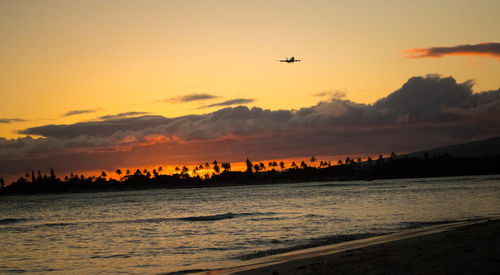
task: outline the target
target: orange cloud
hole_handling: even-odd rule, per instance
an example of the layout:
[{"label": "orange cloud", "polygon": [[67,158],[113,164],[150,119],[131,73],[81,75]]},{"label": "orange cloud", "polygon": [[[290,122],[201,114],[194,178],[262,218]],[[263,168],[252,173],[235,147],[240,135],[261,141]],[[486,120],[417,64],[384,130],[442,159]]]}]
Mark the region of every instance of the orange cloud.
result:
[{"label": "orange cloud", "polygon": [[450,47],[441,47],[421,48],[417,48],[405,50],[406,56],[408,58],[440,58],[447,55],[470,56],[477,56],[492,57],[497,58],[500,62],[500,43],[479,43],[481,44],[469,45],[469,44]]}]

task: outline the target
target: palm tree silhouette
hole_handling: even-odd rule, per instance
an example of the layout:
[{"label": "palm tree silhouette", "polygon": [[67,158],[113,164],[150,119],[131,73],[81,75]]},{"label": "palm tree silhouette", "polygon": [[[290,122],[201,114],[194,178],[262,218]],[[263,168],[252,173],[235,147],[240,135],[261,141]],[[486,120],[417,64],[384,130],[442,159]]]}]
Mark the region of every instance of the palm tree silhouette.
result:
[{"label": "palm tree silhouette", "polygon": [[231,164],[228,162],[224,162],[220,164],[222,165],[221,166],[224,170],[225,171],[230,171],[231,169]]},{"label": "palm tree silhouette", "polygon": [[122,181],[121,175],[122,173],[123,172],[119,169],[118,168],[115,172],[117,173],[115,174],[118,174],[120,178],[120,181]]},{"label": "palm tree silhouette", "polygon": [[258,173],[260,169],[260,166],[257,164],[255,164],[253,168],[254,168],[255,172]]},{"label": "palm tree silhouette", "polygon": [[246,172],[248,173],[252,173],[253,165],[252,167],[252,163],[247,157],[246,161],[246,165],[247,167]]},{"label": "palm tree silhouette", "polygon": [[220,166],[219,168],[218,163],[215,159],[213,162],[213,169],[217,175],[218,174],[220,173]]},{"label": "palm tree silhouette", "polygon": [[183,166],[182,171],[181,170],[182,174],[186,174],[189,170],[186,166]]}]

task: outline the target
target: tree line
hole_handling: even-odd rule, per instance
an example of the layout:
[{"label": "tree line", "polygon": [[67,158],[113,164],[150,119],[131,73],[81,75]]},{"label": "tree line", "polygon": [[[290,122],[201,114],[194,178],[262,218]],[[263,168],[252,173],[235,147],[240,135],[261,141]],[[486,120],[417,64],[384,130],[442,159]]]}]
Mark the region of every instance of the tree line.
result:
[{"label": "tree line", "polygon": [[131,190],[155,188],[185,188],[247,184],[285,183],[292,182],[323,181],[366,180],[398,178],[429,177],[493,174],[500,174],[500,155],[488,157],[464,157],[456,158],[446,154],[434,156],[412,157],[405,156],[399,157],[392,152],[389,157],[384,158],[381,154],[375,161],[370,157],[365,160],[348,157],[335,163],[328,161],[319,161],[313,156],[310,161],[292,162],[288,167],[285,162],[270,161],[266,164],[262,162],[252,162],[247,158],[245,162],[246,171],[231,171],[231,163],[214,161],[209,163],[198,165],[191,169],[186,166],[176,167],[173,174],[166,174],[161,166],[150,171],[146,169],[132,171],[128,169],[124,171],[120,169],[114,170],[119,179],[113,179],[104,171],[98,176],[85,176],[72,173],[62,178],[57,177],[52,167],[49,175],[33,170],[9,185],[5,185],[4,179],[0,177],[0,194],[28,194],[49,193],[88,192],[112,190]]}]

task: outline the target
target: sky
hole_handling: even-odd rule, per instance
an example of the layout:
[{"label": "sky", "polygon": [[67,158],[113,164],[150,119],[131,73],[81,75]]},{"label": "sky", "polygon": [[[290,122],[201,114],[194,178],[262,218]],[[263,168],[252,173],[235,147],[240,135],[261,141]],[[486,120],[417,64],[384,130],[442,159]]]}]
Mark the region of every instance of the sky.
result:
[{"label": "sky", "polygon": [[[17,173],[54,166],[65,172],[149,165],[204,162],[213,159],[241,161],[248,157],[257,160],[293,158],[315,155],[333,156],[386,154],[392,151],[405,152],[500,135],[498,128],[500,73],[500,24],[498,20],[499,1],[139,1],[5,1],[0,2],[0,143],[0,175]],[[290,64],[275,61],[292,56],[302,61]]]}]

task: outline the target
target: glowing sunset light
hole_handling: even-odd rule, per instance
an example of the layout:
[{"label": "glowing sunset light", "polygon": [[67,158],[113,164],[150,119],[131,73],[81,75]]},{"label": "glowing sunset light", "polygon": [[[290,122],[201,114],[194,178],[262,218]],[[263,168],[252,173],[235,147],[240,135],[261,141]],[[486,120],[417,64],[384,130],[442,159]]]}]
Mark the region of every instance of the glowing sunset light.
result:
[{"label": "glowing sunset light", "polygon": [[496,57],[500,62],[500,43],[481,43],[476,45],[463,45],[451,47],[434,47],[423,49],[417,48],[404,51],[406,52],[408,58],[422,58],[426,57],[433,58],[440,58],[447,55],[464,56],[479,56]]},{"label": "glowing sunset light", "polygon": [[[500,4],[494,1],[458,5],[452,0],[419,2],[399,1],[366,2],[318,1],[173,1],[29,1],[1,1],[0,9],[0,177],[13,178],[38,169],[46,171],[52,166],[60,175],[76,171],[91,174],[119,169],[149,167],[186,165],[191,172],[191,166],[216,160],[231,163],[233,171],[244,170],[244,159],[267,164],[268,160],[306,160],[313,156],[323,156],[327,159],[374,156],[416,151],[444,145],[499,136],[500,72],[497,14]],[[293,55],[301,61],[288,64],[276,61]],[[467,55],[469,58],[445,58],[451,55]],[[475,18],[466,23],[462,18]]]}]

